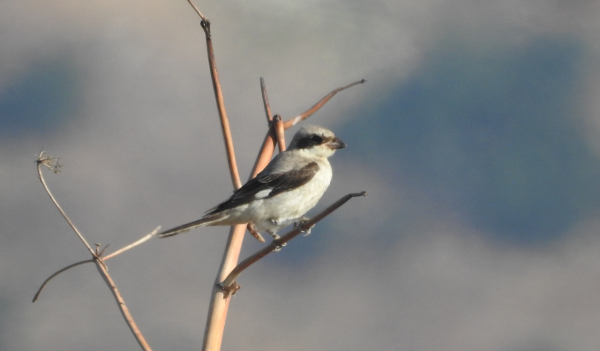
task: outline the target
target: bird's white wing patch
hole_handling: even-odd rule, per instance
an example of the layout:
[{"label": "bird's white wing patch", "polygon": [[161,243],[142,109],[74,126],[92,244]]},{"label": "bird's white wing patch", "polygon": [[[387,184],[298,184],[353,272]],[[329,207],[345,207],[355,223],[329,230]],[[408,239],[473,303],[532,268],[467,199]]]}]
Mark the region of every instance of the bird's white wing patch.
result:
[{"label": "bird's white wing patch", "polygon": [[256,199],[261,199],[265,198],[269,196],[273,189],[264,189],[266,190],[262,190],[256,193],[255,196]]}]

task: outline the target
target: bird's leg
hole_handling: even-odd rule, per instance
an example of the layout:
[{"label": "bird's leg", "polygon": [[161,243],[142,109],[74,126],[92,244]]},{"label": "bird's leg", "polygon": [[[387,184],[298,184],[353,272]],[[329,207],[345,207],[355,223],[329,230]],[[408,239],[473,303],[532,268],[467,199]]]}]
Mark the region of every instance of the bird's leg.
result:
[{"label": "bird's leg", "polygon": [[[277,231],[270,230],[266,230],[267,233],[271,236],[272,236],[273,240],[277,240],[281,238],[280,237],[276,232]],[[282,245],[276,245],[275,249],[273,251],[277,252],[281,250],[282,247],[287,245],[287,243],[283,243]]]},{"label": "bird's leg", "polygon": [[[304,216],[299,218],[298,218],[296,222],[294,222],[294,228],[298,228],[303,226],[304,224],[310,220],[310,218]],[[301,230],[301,232],[305,233],[304,236],[307,236],[311,234],[311,231],[314,226],[314,223],[312,226],[304,230]]]}]

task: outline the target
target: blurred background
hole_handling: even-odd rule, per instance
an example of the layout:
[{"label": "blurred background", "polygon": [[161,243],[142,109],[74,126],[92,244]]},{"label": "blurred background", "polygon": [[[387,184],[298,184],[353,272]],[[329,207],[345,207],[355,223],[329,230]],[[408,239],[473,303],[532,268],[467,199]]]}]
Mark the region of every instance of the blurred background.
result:
[{"label": "blurred background", "polygon": [[[246,271],[237,281],[243,286],[231,303],[223,346],[227,350],[444,350],[551,351],[600,349],[600,26],[599,1],[473,1],[207,1],[196,2],[212,23],[213,42],[242,177],[246,180],[266,130],[258,77],[265,78],[272,110],[287,119],[301,113],[334,88],[365,78],[367,82],[342,92],[306,122],[330,128],[349,145],[331,158],[335,180],[313,214],[347,193],[367,190],[369,197],[354,199],[315,227],[309,237],[301,237]],[[131,243],[160,225],[165,229],[194,219],[232,193],[207,64],[204,37],[198,18],[186,1],[140,0],[117,1],[27,0],[0,3],[0,350],[138,350],[108,290],[92,265],[80,266],[53,279],[35,304],[30,299],[47,276],[67,265],[89,256],[51,203],[37,179],[34,160],[41,149],[60,159],[65,168],[58,176],[46,171],[48,184],[68,214],[91,243],[112,244],[108,251]],[[107,263],[136,321],[154,349],[193,350],[201,346],[210,293],[229,228],[205,228],[166,240],[153,240]],[[241,257],[245,257],[263,246],[248,235]]]}]

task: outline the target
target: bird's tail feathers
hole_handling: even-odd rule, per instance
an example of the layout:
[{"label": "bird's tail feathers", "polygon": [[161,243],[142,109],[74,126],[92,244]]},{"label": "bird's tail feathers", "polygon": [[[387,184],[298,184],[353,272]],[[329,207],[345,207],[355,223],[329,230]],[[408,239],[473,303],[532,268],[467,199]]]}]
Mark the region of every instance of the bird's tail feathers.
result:
[{"label": "bird's tail feathers", "polygon": [[218,216],[214,215],[208,215],[198,220],[181,225],[162,232],[158,234],[158,237],[163,238],[172,236],[189,231],[193,229],[205,226],[208,226],[221,219],[221,216]]}]

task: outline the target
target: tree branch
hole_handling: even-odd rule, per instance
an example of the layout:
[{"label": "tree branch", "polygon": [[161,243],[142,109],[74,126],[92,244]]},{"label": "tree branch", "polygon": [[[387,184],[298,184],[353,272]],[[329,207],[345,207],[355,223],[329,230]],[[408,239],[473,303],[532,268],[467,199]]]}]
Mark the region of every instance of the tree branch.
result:
[{"label": "tree branch", "polygon": [[347,89],[355,85],[364,83],[367,81],[363,78],[362,80],[354,82],[345,86],[336,89],[331,92],[314,105],[309,109],[303,113],[289,120],[284,123],[284,128],[288,129],[293,126],[304,120],[313,114],[317,111],[324,105],[334,96],[339,92],[343,90]]},{"label": "tree branch", "polygon": [[36,160],[37,166],[38,176],[41,182],[52,201],[64,218],[75,232],[91,254],[93,258],[89,260],[78,262],[62,269],[50,276],[42,285],[36,294],[33,301],[36,301],[47,282],[60,273],[78,265],[89,262],[94,262],[103,278],[116,299],[118,306],[126,322],[141,348],[146,351],[151,351],[150,347],[138,328],[113,280],[110,276],[107,268],[101,257],[98,246],[96,251],[93,250],[56,200],[50,191],[46,183],[41,170],[41,165],[46,166],[57,174],[62,166],[58,162],[58,158],[49,157],[43,150]]},{"label": "tree branch", "polygon": [[363,191],[359,193],[353,193],[346,195],[312,218],[293,229],[278,239],[274,240],[267,246],[249,257],[243,261],[235,268],[231,272],[223,281],[219,286],[228,293],[233,294],[239,289],[239,285],[236,282],[237,277],[247,268],[259,260],[276,250],[301,233],[313,227],[318,222],[340,207],[352,198],[361,196],[366,197],[367,193]]}]

